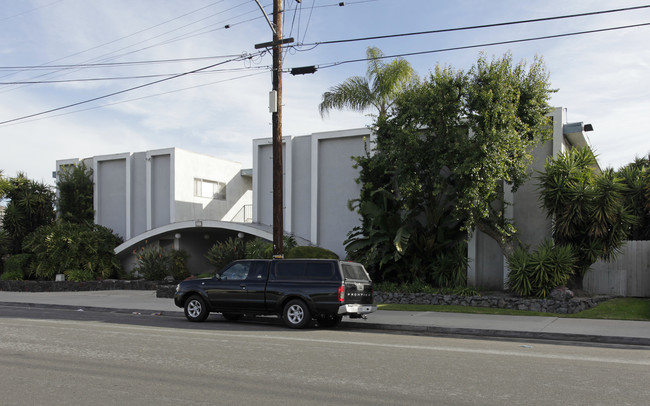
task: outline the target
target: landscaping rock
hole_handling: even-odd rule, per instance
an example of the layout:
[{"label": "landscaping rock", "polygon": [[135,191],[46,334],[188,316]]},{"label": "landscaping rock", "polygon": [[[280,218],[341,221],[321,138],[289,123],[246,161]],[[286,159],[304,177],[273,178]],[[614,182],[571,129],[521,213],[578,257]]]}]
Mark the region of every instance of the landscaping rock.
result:
[{"label": "landscaping rock", "polygon": [[573,297],[573,293],[566,288],[558,292],[553,298],[543,299],[514,297],[502,292],[487,296],[475,296],[469,297],[456,295],[428,294],[407,294],[374,292],[374,302],[378,304],[386,303],[401,304],[420,304],[453,305],[510,309],[539,312],[544,312],[562,314],[573,314],[591,308],[604,301],[611,299],[611,296],[585,297]]}]

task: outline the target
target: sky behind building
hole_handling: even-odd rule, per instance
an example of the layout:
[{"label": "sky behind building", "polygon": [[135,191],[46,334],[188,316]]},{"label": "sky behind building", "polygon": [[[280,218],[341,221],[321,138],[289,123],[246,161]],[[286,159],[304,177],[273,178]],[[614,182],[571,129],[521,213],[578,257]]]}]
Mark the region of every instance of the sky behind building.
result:
[{"label": "sky behind building", "polygon": [[[182,148],[252,165],[252,139],[271,136],[268,93],[271,88],[271,53],[253,46],[273,39],[271,31],[255,0],[129,0],[39,0],[0,2],[0,124],[0,168],[7,177],[23,171],[31,178],[51,183],[55,160],[170,147]],[[650,88],[649,71],[650,7],[578,17],[570,15],[649,5],[639,1],[515,1],[361,0],[344,2],[321,0],[285,0],[284,35],[296,40],[284,53],[284,69],[316,65],[316,74],[296,76],[284,73],[283,112],[283,135],[294,135],[362,127],[371,124],[372,118],[356,112],[336,111],[321,119],[318,108],[322,93],[351,76],[366,74],[365,50],[369,45],[378,47],[387,55],[404,55],[422,78],[438,64],[468,71],[483,51],[490,59],[511,52],[514,61],[533,61],[537,55],[544,59],[553,88],[552,105],[568,108],[568,121],[582,121],[595,127],[588,135],[603,167],[618,167],[650,152]],[[549,20],[478,28],[471,27],[545,18]],[[406,36],[393,35],[454,28],[466,29]],[[270,16],[272,1],[259,0]],[[360,39],[332,44],[328,41]]]}]

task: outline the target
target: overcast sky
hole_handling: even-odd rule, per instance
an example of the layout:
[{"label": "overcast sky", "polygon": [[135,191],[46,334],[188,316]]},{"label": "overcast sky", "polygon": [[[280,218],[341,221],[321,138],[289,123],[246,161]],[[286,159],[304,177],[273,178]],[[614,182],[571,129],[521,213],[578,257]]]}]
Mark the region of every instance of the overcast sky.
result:
[{"label": "overcast sky", "polygon": [[[19,170],[36,180],[51,183],[56,160],[173,147],[178,147],[252,165],[252,139],[271,136],[268,94],[271,88],[271,53],[259,54],[254,45],[272,40],[272,32],[254,0],[26,0],[0,2],[0,123],[0,153],[0,166],[5,176],[15,176]],[[284,75],[284,136],[361,127],[371,124],[371,118],[355,112],[334,112],[324,119],[317,112],[322,93],[351,76],[365,75],[366,62],[346,63],[364,57],[367,46],[378,46],[387,56],[478,45],[468,49],[427,53],[406,58],[422,78],[439,63],[468,71],[482,51],[490,58],[511,52],[514,60],[532,62],[536,55],[543,57],[555,92],[551,104],[567,108],[568,120],[591,123],[595,131],[587,133],[603,167],[619,167],[650,152],[650,50],[650,26],[491,46],[485,44],[650,23],[650,8],[588,16],[442,33],[317,45],[321,42],[519,21],[647,5],[641,1],[517,0],[465,1],[411,0],[346,1],[343,7],[331,0],[285,0],[284,37],[294,37],[296,46],[285,51],[284,69],[315,64],[319,69],[315,74],[299,76]],[[156,81],[213,65],[207,70],[147,85]],[[270,15],[271,0],[259,0]],[[82,104],[44,114],[40,113],[78,103]]]}]

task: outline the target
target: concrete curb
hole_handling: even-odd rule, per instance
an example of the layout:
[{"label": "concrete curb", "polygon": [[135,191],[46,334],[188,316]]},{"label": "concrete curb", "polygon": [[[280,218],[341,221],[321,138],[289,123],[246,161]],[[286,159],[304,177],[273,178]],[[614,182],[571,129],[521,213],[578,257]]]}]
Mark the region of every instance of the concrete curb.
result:
[{"label": "concrete curb", "polygon": [[88,306],[80,305],[80,306],[52,304],[34,303],[12,302],[0,302],[0,306],[37,308],[48,309],[66,310],[79,311],[79,310],[92,312],[115,313],[136,314],[151,315],[156,314],[166,316],[176,316],[185,318],[183,312],[173,312],[163,311],[135,309]]},{"label": "concrete curb", "polygon": [[533,340],[554,341],[575,342],[640,346],[650,346],[650,339],[646,338],[638,337],[605,336],[565,333],[558,333],[502,330],[461,328],[439,327],[433,326],[389,324],[345,321],[340,326],[356,329],[378,330],[407,333],[411,333],[443,336],[443,335],[479,338],[479,337],[490,338],[522,339]]},{"label": "concrete curb", "polygon": [[[342,329],[357,330],[369,330],[411,334],[420,334],[436,336],[451,336],[471,338],[491,338],[537,340],[548,341],[578,343],[586,343],[633,346],[650,347],[650,338],[594,335],[566,333],[558,333],[488,329],[481,329],[416,325],[349,321],[343,321],[340,326]],[[2,302],[0,305],[15,307],[20,307],[84,311],[165,316],[184,318],[183,313],[151,310],[117,308],[86,306],[59,305],[55,304],[30,303]]]}]

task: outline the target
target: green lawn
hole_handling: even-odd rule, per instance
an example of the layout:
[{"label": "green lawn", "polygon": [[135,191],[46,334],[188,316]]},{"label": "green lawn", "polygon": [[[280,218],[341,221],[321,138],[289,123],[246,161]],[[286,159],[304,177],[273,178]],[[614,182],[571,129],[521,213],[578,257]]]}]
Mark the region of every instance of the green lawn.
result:
[{"label": "green lawn", "polygon": [[439,305],[413,305],[391,304],[379,304],[378,309],[383,310],[408,311],[423,311],[446,312],[481,314],[512,315],[539,316],[550,316],[570,318],[607,319],[650,321],[650,299],[626,298],[616,298],[602,303],[591,309],[579,313],[568,315],[549,313],[512,310],[505,309],[461,306]]}]

